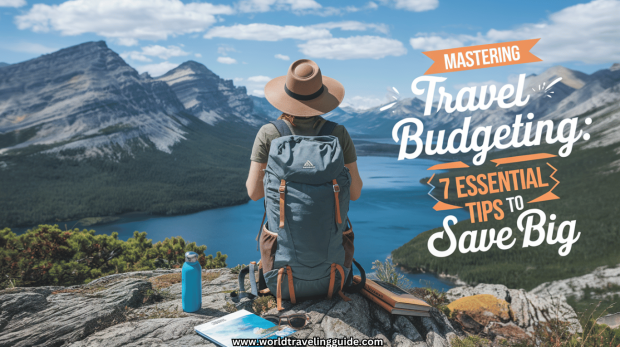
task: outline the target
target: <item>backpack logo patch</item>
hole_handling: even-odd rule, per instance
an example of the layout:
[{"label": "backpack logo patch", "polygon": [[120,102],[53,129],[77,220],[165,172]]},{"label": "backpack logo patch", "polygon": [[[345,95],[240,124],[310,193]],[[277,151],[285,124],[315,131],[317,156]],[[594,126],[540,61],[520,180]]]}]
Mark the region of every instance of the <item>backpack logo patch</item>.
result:
[{"label": "backpack logo patch", "polygon": [[304,169],[315,169],[315,166],[308,160],[303,166]]}]

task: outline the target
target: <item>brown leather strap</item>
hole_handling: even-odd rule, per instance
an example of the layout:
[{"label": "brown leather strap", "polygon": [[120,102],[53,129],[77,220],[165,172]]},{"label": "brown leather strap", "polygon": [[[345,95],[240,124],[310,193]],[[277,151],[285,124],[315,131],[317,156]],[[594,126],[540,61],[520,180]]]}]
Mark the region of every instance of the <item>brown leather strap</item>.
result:
[{"label": "brown leather strap", "polygon": [[[344,270],[340,264],[333,263],[332,266],[332,274],[335,274],[334,268],[335,269],[340,273],[340,288],[338,291],[338,295],[345,301],[351,301],[351,299],[346,296],[342,291],[342,288],[344,288],[344,283],[345,279],[344,276]],[[331,277],[330,275],[330,292],[332,291],[331,290],[334,285],[335,284],[331,282],[333,277],[334,281],[336,276]]]},{"label": "brown leather strap", "polygon": [[279,188],[280,198],[280,215],[279,228],[284,228],[285,208],[285,199],[286,181],[282,178],[281,183],[281,184]]},{"label": "brown leather strap", "polygon": [[291,268],[287,264],[286,268],[288,280],[289,295],[291,303],[296,304],[296,301],[294,287],[292,272]]},{"label": "brown leather strap", "polygon": [[281,284],[282,276],[284,272],[284,268],[280,268],[278,272],[277,281],[277,291],[276,295],[277,303],[277,310],[279,311],[283,310],[283,308],[281,304],[282,302],[281,288]]},{"label": "brown leather strap", "polygon": [[340,212],[339,195],[340,189],[336,179],[333,179],[333,187],[335,199],[336,215],[336,223],[341,224],[342,222]]},{"label": "brown leather strap", "polygon": [[335,265],[336,264],[332,263],[330,271],[330,280],[328,289],[328,293],[327,298],[330,299],[332,298],[332,295],[334,287],[335,281]]},{"label": "brown leather strap", "polygon": [[341,265],[337,264],[334,264],[336,268],[339,272],[341,277],[341,286],[340,290],[342,290],[344,285],[345,278],[344,275],[344,271]]},{"label": "brown leather strap", "polygon": [[351,299],[345,296],[342,292],[345,280],[344,271],[341,265],[337,264],[333,264],[336,268],[340,274],[341,278],[341,287],[339,291],[338,292],[339,296],[345,301],[350,301]]}]

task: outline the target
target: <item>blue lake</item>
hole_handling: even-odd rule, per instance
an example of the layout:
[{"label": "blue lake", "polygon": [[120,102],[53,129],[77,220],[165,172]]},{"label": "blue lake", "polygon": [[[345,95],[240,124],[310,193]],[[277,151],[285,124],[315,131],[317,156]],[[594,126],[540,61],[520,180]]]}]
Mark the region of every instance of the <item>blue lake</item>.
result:
[{"label": "blue lake", "polygon": [[[401,246],[422,232],[441,226],[444,217],[450,214],[454,215],[460,220],[469,217],[464,210],[457,210],[436,212],[432,208],[436,201],[427,195],[429,187],[420,183],[420,179],[431,175],[427,168],[437,163],[436,161],[421,159],[399,161],[395,158],[383,157],[358,157],[358,164],[364,185],[361,197],[356,201],[351,202],[349,214],[355,235],[355,258],[368,272],[372,272],[372,262],[378,259],[384,261],[393,250]],[[227,265],[247,264],[251,261],[258,261],[260,257],[255,240],[263,214],[263,199],[237,206],[208,210],[187,215],[159,217],[139,215],[133,216],[125,216],[113,223],[93,226],[97,233],[109,234],[115,231],[119,233],[119,238],[125,240],[131,237],[134,231],[146,231],[149,238],[156,242],[172,236],[180,236],[189,241],[207,245],[207,255],[219,251],[228,255]],[[448,289],[453,286],[431,274],[404,274],[416,287],[429,285],[437,289]]]}]

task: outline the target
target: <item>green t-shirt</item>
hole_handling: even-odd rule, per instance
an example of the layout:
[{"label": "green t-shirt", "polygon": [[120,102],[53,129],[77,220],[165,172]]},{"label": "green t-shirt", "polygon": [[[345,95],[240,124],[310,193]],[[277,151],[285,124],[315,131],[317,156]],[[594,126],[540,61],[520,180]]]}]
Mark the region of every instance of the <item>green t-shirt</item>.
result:
[{"label": "green t-shirt", "polygon": [[[261,127],[255,139],[251,155],[251,160],[260,163],[267,163],[271,141],[281,136],[273,124],[269,123]],[[292,134],[304,136],[316,136],[319,132],[326,120],[318,115],[313,117],[297,117],[293,120],[296,126],[292,126],[287,120],[284,120],[291,130]],[[345,164],[356,162],[357,156],[353,142],[345,127],[341,125],[337,125],[333,130],[331,135],[337,137],[343,152],[344,160]]]}]

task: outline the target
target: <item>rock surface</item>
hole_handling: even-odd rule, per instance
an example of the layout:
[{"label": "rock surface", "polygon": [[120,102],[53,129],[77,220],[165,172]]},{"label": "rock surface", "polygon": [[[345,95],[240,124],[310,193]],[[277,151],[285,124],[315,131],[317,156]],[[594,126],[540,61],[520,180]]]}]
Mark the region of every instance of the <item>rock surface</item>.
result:
[{"label": "rock surface", "polygon": [[447,292],[447,296],[450,301],[469,296],[483,294],[489,294],[494,296],[509,303],[512,311],[514,323],[530,333],[539,322],[547,322],[553,319],[558,319],[569,323],[569,328],[571,332],[581,332],[582,328],[572,307],[567,304],[565,297],[561,296],[546,296],[529,293],[522,289],[508,289],[505,285],[485,284],[480,284],[475,287],[466,286],[453,288]]},{"label": "rock surface", "polygon": [[156,80],[167,82],[187,110],[200,119],[210,125],[214,125],[220,122],[231,122],[253,126],[257,126],[267,123],[266,119],[261,116],[257,116],[254,111],[254,102],[247,93],[246,88],[233,86],[233,80],[224,80],[203,65],[194,61],[188,61],[171,70]]},{"label": "rock surface", "polygon": [[512,316],[510,306],[506,301],[489,294],[479,294],[477,295],[464,297],[456,300],[449,304],[448,307],[451,312],[465,312],[478,323],[485,326],[492,322],[506,322],[510,320]]},{"label": "rock surface", "polygon": [[[238,308],[252,309],[252,304],[248,299],[241,300],[230,295],[231,290],[237,289],[237,275],[231,273],[228,268],[207,271],[203,276],[203,304],[199,311],[192,313],[183,312],[181,306],[181,283],[175,283],[174,276],[179,276],[178,270],[154,271],[145,271],[108,276],[94,281],[88,285],[68,287],[17,288],[0,292],[0,346],[147,346],[213,345],[193,332],[193,327],[225,315]],[[311,324],[295,333],[294,338],[334,338],[343,337],[366,338],[380,338],[394,346],[450,346],[450,339],[463,333],[455,329],[446,316],[434,309],[429,317],[414,317],[392,316],[360,295],[350,294],[351,301],[346,302],[339,298],[310,300],[293,305],[285,300],[283,314],[294,312],[307,312],[311,319]],[[168,280],[170,284],[158,290],[163,299],[152,303],[153,288],[161,287]],[[278,313],[276,308],[263,313]]]},{"label": "rock surface", "polygon": [[620,295],[620,263],[619,266],[611,268],[605,267],[600,267],[591,273],[586,275],[555,281],[544,283],[532,289],[529,293],[537,295],[546,295],[559,296],[563,295],[567,297],[573,296],[578,300],[582,298],[586,289],[592,289],[596,288],[603,289],[607,288],[612,289],[607,293],[600,295],[592,294],[592,298],[599,299],[603,299],[610,296],[616,295]]},{"label": "rock surface", "polygon": [[[87,285],[67,287],[16,288],[0,292],[0,346],[147,346],[214,345],[195,333],[193,327],[228,314],[237,309],[253,310],[253,302],[245,298],[241,300],[229,293],[237,288],[237,277],[228,268],[204,271],[202,309],[193,313],[183,312],[181,306],[181,287],[179,270],[165,270],[145,271],[108,276],[94,281]],[[306,312],[312,322],[294,334],[294,338],[375,338],[384,340],[387,346],[403,346],[436,347],[451,346],[453,338],[466,336],[460,322],[451,320],[438,310],[432,308],[430,317],[411,317],[391,315],[359,294],[347,294],[352,301],[345,302],[341,298],[308,300],[294,305],[287,301],[283,301],[284,311],[279,312],[274,308],[262,310],[259,314],[285,314]],[[486,336],[518,339],[523,332],[523,320],[516,322],[492,322],[480,329]],[[498,287],[481,286],[474,288],[462,288],[452,291],[451,295],[455,297],[478,291],[493,292],[505,299],[510,290]],[[513,309],[516,295],[512,295]]]}]

